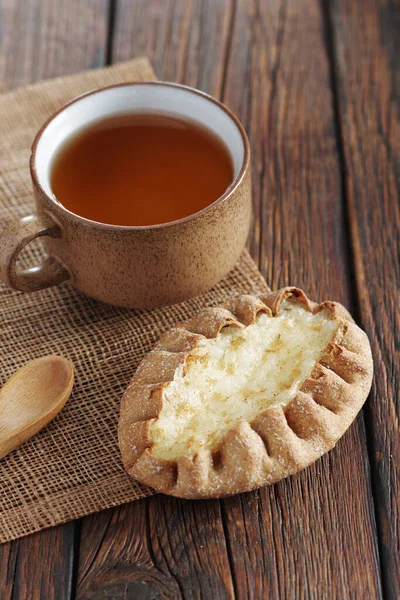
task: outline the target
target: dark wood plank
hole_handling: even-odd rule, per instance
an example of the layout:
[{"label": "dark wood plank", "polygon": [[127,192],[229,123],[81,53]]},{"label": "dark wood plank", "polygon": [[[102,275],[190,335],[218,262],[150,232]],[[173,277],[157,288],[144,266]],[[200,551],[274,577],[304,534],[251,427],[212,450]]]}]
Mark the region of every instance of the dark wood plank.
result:
[{"label": "dark wood plank", "polygon": [[71,598],[74,585],[73,576],[74,570],[73,566],[75,555],[74,549],[75,529],[75,522],[44,531],[15,541],[11,543],[0,546],[0,598],[4,599],[39,600],[56,598],[61,600]]},{"label": "dark wood plank", "polygon": [[[224,100],[242,119],[251,138],[255,197],[259,204],[259,220],[256,224],[252,250],[254,254],[259,246],[260,268],[273,288],[289,284],[301,285],[314,299],[333,298],[352,308],[349,261],[341,193],[341,179],[330,80],[330,67],[324,40],[324,22],[319,1],[299,0],[295,2],[239,2],[229,64]],[[322,598],[329,597],[381,597],[380,578],[363,418],[361,415],[332,452],[305,471],[273,487],[260,490],[259,494],[243,496],[239,504],[235,499],[224,501],[227,522],[227,535],[232,552],[232,566],[236,575],[238,596],[246,598],[246,590],[255,589],[254,597]]]},{"label": "dark wood plank", "polygon": [[[5,91],[17,86],[49,77],[75,72],[104,64],[107,40],[108,0],[91,0],[84,2],[77,0],[55,2],[48,0],[0,0],[0,91]],[[2,599],[33,599],[56,598],[60,600],[71,597],[73,588],[73,564],[75,553],[76,524],[70,523],[0,546],[0,595]]]},{"label": "dark wood plank", "polygon": [[366,413],[367,425],[370,441],[372,472],[381,546],[383,583],[387,598],[400,598],[400,519],[399,508],[400,486],[399,459],[400,455],[399,402],[400,363],[399,358],[398,333],[400,328],[399,295],[400,271],[399,267],[400,247],[400,4],[391,0],[366,0],[361,3],[336,0],[331,4],[338,92],[338,104],[344,156],[347,168],[346,190],[348,198],[349,218],[355,263],[355,274],[360,316],[372,343],[375,366],[375,378]]},{"label": "dark wood plank", "polygon": [[219,502],[187,502],[157,496],[83,519],[77,598],[88,599],[104,597],[149,599],[162,598],[233,598],[233,587],[227,557],[227,553]]},{"label": "dark wood plank", "polygon": [[108,16],[108,0],[60,0],[56,2],[52,0],[0,0],[0,92],[43,79],[80,71],[80,70],[103,66],[106,54],[106,43]]},{"label": "dark wood plank", "polygon": [[233,0],[167,0],[160,2],[117,0],[116,27],[112,53],[113,63],[144,55],[149,57],[159,80],[168,80],[196,87],[217,97],[221,94],[224,78],[224,69],[229,48],[229,36],[232,24],[233,12]]},{"label": "dark wood plank", "polygon": [[[352,307],[349,264],[342,206],[341,181],[330,80],[330,69],[324,41],[324,24],[318,0],[293,2],[243,0],[233,3],[200,1],[155,3],[119,1],[112,59],[120,60],[147,53],[159,77],[195,85],[222,98],[243,119],[252,143],[255,223],[249,247],[273,287],[290,283],[304,286],[314,298],[332,297]],[[301,598],[360,597],[379,598],[381,594],[374,519],[363,419],[361,415],[333,452],[306,471],[275,486],[219,502],[193,503],[158,497],[118,509],[117,517],[105,514],[83,520],[80,556],[78,597],[95,597],[100,590],[121,597],[176,597]],[[104,537],[91,531],[98,525]],[[114,574],[109,585],[104,573]]]}]

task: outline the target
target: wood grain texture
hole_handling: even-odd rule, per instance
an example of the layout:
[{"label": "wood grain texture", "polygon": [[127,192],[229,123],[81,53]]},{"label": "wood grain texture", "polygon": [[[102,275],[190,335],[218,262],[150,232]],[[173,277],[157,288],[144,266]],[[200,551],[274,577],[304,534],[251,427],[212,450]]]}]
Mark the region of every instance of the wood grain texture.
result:
[{"label": "wood grain texture", "polygon": [[2,600],[14,599],[23,600],[38,600],[49,599],[66,600],[71,597],[74,585],[73,574],[75,523],[71,522],[65,525],[47,530],[19,540],[0,546],[0,596]]},{"label": "wood grain texture", "polygon": [[229,47],[234,7],[234,0],[167,0],[160,2],[118,0],[113,41],[112,58],[114,63],[144,55],[149,57],[159,80],[168,80],[196,87],[219,98],[224,82],[224,73]]},{"label": "wood grain texture", "polygon": [[108,12],[108,0],[63,0],[55,2],[51,0],[0,0],[0,92],[46,78],[62,75],[104,65],[106,53]]},{"label": "wood grain texture", "polygon": [[[76,0],[55,2],[48,0],[0,0],[0,92],[41,79],[78,71],[103,64],[106,53],[108,13],[108,0],[80,2]],[[75,523],[70,523],[0,546],[0,596],[2,600],[10,598],[23,600],[62,599],[71,597],[73,588],[76,529]]]},{"label": "wood grain texture", "polygon": [[83,519],[77,598],[82,599],[103,598],[136,598],[140,599],[167,598],[233,598],[233,590],[219,502],[188,502],[176,500],[170,501],[161,495],[141,501]]},{"label": "wood grain texture", "polygon": [[[341,177],[331,89],[331,73],[324,40],[324,24],[320,4],[315,0],[289,2],[242,0],[233,3],[200,1],[171,3],[131,2],[119,1],[112,57],[116,61],[147,53],[159,77],[195,85],[223,99],[242,119],[252,143],[255,220],[250,249],[273,288],[290,283],[303,286],[315,300],[331,297],[352,307],[349,265],[341,190]],[[363,417],[359,418],[334,451],[306,471],[275,486],[219,502],[195,503],[160,497],[117,509],[121,522],[117,528],[112,516],[101,515],[83,520],[78,579],[78,598],[90,598],[108,594],[122,597],[315,598],[381,597],[379,570]],[[90,535],[97,522],[104,535]],[[103,573],[119,573],[109,584]]]},{"label": "wood grain texture", "polygon": [[337,74],[338,114],[340,120],[343,150],[347,171],[346,188],[348,199],[349,220],[353,247],[356,283],[361,321],[371,340],[375,364],[375,379],[366,412],[367,424],[371,447],[371,460],[382,561],[382,572],[384,589],[388,598],[400,598],[400,516],[399,512],[400,480],[399,384],[400,378],[399,344],[400,316],[399,308],[400,256],[400,7],[398,2],[387,0],[367,0],[363,3],[335,0],[331,6],[331,18],[334,34],[333,46]]}]

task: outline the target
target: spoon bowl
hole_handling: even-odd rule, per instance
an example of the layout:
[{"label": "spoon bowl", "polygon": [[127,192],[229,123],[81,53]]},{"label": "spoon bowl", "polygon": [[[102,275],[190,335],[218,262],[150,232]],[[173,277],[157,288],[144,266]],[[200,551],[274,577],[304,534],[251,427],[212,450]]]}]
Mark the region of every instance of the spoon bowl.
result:
[{"label": "spoon bowl", "polygon": [[70,396],[73,385],[74,375],[72,363],[65,358],[54,355],[49,355],[31,361],[21,368],[9,378],[0,391],[0,459],[18,447],[37,433],[53,419],[61,410]]}]

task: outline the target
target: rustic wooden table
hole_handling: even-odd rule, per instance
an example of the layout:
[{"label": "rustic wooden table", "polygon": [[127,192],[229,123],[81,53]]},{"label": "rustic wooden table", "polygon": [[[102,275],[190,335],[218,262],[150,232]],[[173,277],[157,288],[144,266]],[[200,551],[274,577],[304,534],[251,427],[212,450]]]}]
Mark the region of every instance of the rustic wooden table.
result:
[{"label": "rustic wooden table", "polygon": [[0,547],[0,595],[2,599],[127,598],[319,598],[400,598],[399,541],[399,470],[398,387],[395,338],[399,327],[400,55],[400,3],[395,0],[15,0],[0,0],[0,91],[5,91],[27,83],[147,54],[160,78],[189,84],[217,96],[239,115],[249,134],[253,154],[254,224],[248,247],[272,288],[292,283],[305,288],[314,299],[333,298],[347,305],[370,336],[375,360],[375,378],[370,398],[357,420],[332,452],[307,470],[270,488],[220,501],[186,502],[159,496],[125,505]]}]

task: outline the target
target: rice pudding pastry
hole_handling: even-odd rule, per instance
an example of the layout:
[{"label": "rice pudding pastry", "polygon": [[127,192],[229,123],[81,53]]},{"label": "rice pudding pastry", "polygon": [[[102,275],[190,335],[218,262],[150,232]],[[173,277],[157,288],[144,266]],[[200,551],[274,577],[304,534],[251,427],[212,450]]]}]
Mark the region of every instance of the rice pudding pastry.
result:
[{"label": "rice pudding pastry", "polygon": [[370,391],[373,370],[370,346],[366,335],[355,323],[344,307],[334,302],[312,303],[299,288],[285,288],[276,292],[260,296],[241,295],[228,300],[223,306],[206,309],[188,321],[167,332],[141,363],[122,399],[119,429],[119,440],[123,461],[128,472],[137,479],[161,492],[187,498],[203,498],[220,497],[246,491],[275,482],[306,467],[332,448],[350,425]]}]

